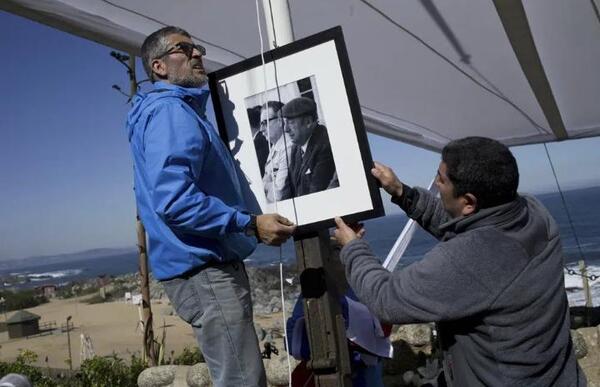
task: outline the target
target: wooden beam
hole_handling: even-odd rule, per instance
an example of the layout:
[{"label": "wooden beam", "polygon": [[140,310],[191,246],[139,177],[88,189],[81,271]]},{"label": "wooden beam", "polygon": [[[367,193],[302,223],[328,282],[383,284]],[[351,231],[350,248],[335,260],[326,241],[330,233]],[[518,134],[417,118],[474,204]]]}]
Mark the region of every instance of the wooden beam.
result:
[{"label": "wooden beam", "polygon": [[561,115],[556,103],[553,93],[542,64],[535,45],[524,8],[521,0],[494,0],[494,4],[514,52],[544,114],[557,140],[563,140],[568,138]]}]

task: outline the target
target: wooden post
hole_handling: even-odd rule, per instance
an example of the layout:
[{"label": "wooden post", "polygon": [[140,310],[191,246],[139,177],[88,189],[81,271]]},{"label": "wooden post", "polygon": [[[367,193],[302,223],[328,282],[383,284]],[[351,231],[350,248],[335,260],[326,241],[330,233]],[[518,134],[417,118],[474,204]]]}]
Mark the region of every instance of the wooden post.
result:
[{"label": "wooden post", "polygon": [[72,359],[71,345],[70,338],[70,321],[72,317],[73,316],[68,316],[66,320],[66,328],[68,344],[68,358],[69,368],[71,372],[73,370]]},{"label": "wooden post", "polygon": [[582,259],[578,261],[579,265],[579,270],[581,274],[583,289],[585,300],[585,311],[584,316],[585,322],[585,326],[591,326],[591,311],[593,307],[592,298],[590,291],[589,283],[587,275],[587,270],[585,261]]},{"label": "wooden post", "polygon": [[588,278],[587,275],[587,268],[584,260],[579,260],[579,269],[582,277],[583,289],[586,303],[585,304],[586,308],[591,308],[593,307]]},{"label": "wooden post", "polygon": [[145,229],[138,215],[136,224],[137,228],[137,235],[139,255],[139,267],[141,282],[142,305],[143,325],[144,330],[143,341],[143,348],[148,360],[149,366],[157,366],[154,345],[154,335],[152,323],[152,318],[151,303],[149,287],[149,279],[147,255]]},{"label": "wooden post", "polygon": [[304,299],[304,311],[311,356],[307,364],[308,368],[312,370],[315,376],[315,386],[320,387],[352,386],[350,363],[343,316],[339,300],[343,293],[345,280],[343,274],[340,283],[339,272],[340,263],[333,253],[330,243],[330,239],[327,229],[315,234],[295,241],[295,245],[302,292]]},{"label": "wooden post", "polygon": [[[142,308],[143,327],[144,331],[143,338],[143,351],[147,358],[149,366],[158,366],[156,357],[151,306],[151,301],[149,285],[149,278],[148,261],[145,229],[138,215],[136,217],[137,244],[139,255],[139,271],[141,282]],[[137,86],[135,59],[136,58],[134,54],[129,53],[129,58],[128,63],[129,67],[130,93],[130,99],[137,93],[138,84]]]}]

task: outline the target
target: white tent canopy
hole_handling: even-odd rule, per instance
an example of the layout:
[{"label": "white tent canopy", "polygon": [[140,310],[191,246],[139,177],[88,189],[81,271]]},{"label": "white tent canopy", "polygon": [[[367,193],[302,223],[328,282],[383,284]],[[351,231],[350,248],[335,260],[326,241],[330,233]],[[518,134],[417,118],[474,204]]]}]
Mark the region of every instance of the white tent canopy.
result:
[{"label": "white tent canopy", "polygon": [[[369,131],[437,151],[449,140],[470,135],[480,135],[496,138],[509,145],[515,145],[600,135],[600,19],[597,0],[525,0],[466,1],[415,0],[407,1],[379,0],[289,0],[289,7],[295,38],[301,38],[337,25],[342,25],[366,127]],[[145,36],[164,25],[177,25],[189,31],[196,40],[207,47],[206,65],[210,69],[216,69],[258,54],[260,50],[255,0],[188,0],[166,1],[113,0],[1,0],[0,8],[115,48],[136,54]]]}]

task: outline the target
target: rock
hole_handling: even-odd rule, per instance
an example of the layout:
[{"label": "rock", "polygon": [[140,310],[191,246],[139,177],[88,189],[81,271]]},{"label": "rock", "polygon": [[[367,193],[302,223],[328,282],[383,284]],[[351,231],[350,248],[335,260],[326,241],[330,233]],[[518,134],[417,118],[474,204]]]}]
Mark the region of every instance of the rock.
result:
[{"label": "rock", "polygon": [[[267,379],[268,383],[272,386],[288,386],[289,382],[289,370],[287,360],[287,354],[284,350],[280,350],[279,355],[273,357],[267,362],[265,366]],[[291,368],[293,370],[299,362],[290,356]]]},{"label": "rock", "polygon": [[400,375],[383,375],[383,385],[386,387],[406,387],[406,385]]},{"label": "rock", "polygon": [[402,340],[408,343],[409,345],[418,347],[431,346],[432,330],[431,325],[427,324],[408,324],[400,326],[394,331],[390,337],[390,341]]},{"label": "rock", "polygon": [[148,368],[142,371],[138,377],[137,381],[138,387],[157,387],[170,386],[173,382],[175,378],[176,370],[178,366],[170,365],[166,365],[164,366],[160,366]]},{"label": "rock", "polygon": [[582,334],[577,331],[572,330],[571,333],[574,351],[577,359],[581,359],[585,357],[588,353],[586,342]]},{"label": "rock", "polygon": [[267,333],[259,324],[255,323],[254,325],[257,337],[259,342],[263,341],[265,338],[267,334]]},{"label": "rock", "polygon": [[412,386],[417,387],[421,385],[421,379],[419,375],[412,371],[406,371],[402,376],[403,383],[407,386]]},{"label": "rock", "polygon": [[576,331],[571,331],[575,348],[575,340],[576,342],[575,334],[580,335],[583,339],[587,352],[586,356],[578,360],[579,364],[584,372],[588,381],[588,387],[600,387],[600,341],[599,343],[600,326],[595,327],[589,327],[577,329]]},{"label": "rock", "polygon": [[596,326],[598,327],[593,327],[581,328],[576,331],[581,334],[585,341],[589,352],[593,352],[600,351],[600,340],[599,336],[600,332],[600,326]]},{"label": "rock", "polygon": [[400,375],[409,370],[416,370],[418,367],[425,366],[425,361],[428,354],[426,354],[420,350],[416,349],[416,347],[411,347],[405,340],[397,339],[391,342],[394,349],[394,355],[392,359],[383,359],[383,372],[387,375]]},{"label": "rock", "polygon": [[198,363],[197,365],[191,366],[187,374],[186,380],[189,387],[207,387],[212,386],[212,383],[209,372],[208,367],[205,363]]}]

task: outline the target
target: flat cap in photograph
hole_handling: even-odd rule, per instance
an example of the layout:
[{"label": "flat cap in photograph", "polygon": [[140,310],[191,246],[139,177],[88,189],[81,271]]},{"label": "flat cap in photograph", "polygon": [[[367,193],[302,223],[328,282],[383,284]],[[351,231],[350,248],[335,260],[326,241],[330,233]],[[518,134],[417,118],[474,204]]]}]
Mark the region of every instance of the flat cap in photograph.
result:
[{"label": "flat cap in photograph", "polygon": [[282,107],[282,113],[283,117],[289,118],[293,118],[305,115],[314,114],[316,111],[316,104],[312,99],[304,97],[299,97],[291,100],[286,104]]}]

